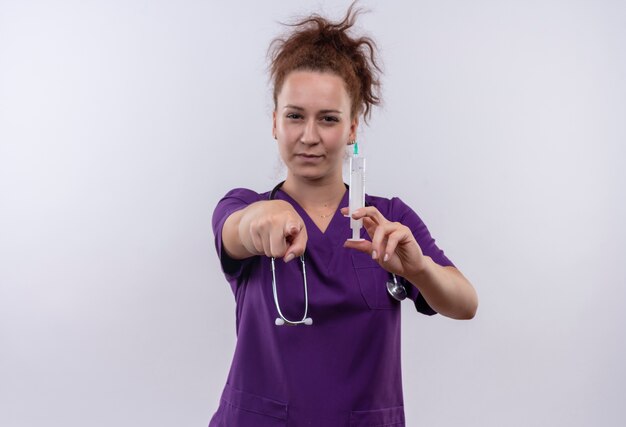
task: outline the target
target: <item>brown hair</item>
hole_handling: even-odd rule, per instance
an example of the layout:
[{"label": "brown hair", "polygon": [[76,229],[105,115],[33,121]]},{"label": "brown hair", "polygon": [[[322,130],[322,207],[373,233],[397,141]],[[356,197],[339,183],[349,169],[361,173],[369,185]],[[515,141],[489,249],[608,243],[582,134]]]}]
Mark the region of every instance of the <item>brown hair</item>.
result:
[{"label": "brown hair", "polygon": [[371,106],[380,104],[380,82],[379,77],[381,70],[376,59],[376,43],[370,38],[365,36],[354,38],[349,33],[362,9],[353,9],[356,2],[352,2],[342,22],[333,22],[315,13],[298,22],[286,25],[295,28],[284,38],[277,38],[272,41],[268,52],[270,59],[270,77],[273,81],[273,100],[276,108],[277,97],[288,74],[296,70],[305,70],[334,73],[343,79],[348,93],[351,99],[351,114],[353,118],[362,113],[366,122],[371,114]]}]

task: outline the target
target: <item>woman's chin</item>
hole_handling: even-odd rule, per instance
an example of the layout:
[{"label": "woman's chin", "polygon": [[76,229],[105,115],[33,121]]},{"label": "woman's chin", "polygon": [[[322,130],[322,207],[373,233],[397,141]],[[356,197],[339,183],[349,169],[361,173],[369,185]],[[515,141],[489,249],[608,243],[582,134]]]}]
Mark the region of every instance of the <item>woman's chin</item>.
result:
[{"label": "woman's chin", "polygon": [[295,170],[291,169],[291,174],[295,179],[313,182],[322,180],[328,177],[328,175],[323,173],[317,169],[317,171],[313,170],[303,170],[301,169]]},{"label": "woman's chin", "polygon": [[341,166],[339,169],[339,173],[335,170],[329,169],[325,167],[316,166],[290,165],[288,174],[297,179],[313,182],[326,181],[326,180],[330,181],[334,179],[337,174],[339,180],[343,180],[343,176],[341,172]]}]

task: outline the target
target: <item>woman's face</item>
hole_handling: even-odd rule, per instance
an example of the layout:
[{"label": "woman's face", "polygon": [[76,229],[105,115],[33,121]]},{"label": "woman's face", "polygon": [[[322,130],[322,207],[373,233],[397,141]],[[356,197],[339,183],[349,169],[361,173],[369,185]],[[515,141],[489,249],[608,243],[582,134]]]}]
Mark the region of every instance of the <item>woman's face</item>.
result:
[{"label": "woman's face", "polygon": [[292,176],[312,180],[342,179],[342,168],[345,149],[348,142],[355,139],[358,122],[357,118],[351,119],[351,103],[342,78],[334,74],[310,71],[295,71],[288,74],[277,97],[276,108],[273,115],[273,132],[278,142],[280,154]]}]

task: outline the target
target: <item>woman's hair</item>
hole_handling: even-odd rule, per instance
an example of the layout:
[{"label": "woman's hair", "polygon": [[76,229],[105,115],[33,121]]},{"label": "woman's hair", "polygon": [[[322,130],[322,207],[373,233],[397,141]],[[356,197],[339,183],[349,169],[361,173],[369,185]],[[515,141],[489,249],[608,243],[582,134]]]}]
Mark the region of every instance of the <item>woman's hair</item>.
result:
[{"label": "woman's hair", "polygon": [[276,109],[277,98],[285,79],[290,72],[298,70],[329,72],[337,75],[343,79],[348,93],[351,99],[351,114],[353,118],[363,113],[365,121],[371,116],[371,106],[380,104],[380,82],[379,77],[381,70],[376,59],[376,44],[370,37],[353,37],[349,33],[362,9],[354,9],[355,3],[352,3],[342,21],[333,22],[315,13],[298,22],[286,25],[294,28],[286,36],[274,39],[269,47],[270,69],[270,77],[273,81],[273,100]]}]

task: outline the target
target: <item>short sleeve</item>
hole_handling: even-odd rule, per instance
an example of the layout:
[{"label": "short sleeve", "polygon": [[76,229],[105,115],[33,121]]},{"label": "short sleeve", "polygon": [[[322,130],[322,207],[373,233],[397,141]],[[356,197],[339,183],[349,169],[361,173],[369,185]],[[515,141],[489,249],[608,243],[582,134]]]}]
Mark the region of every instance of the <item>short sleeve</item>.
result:
[{"label": "short sleeve", "polygon": [[[435,240],[431,235],[425,224],[413,209],[412,209],[400,199],[396,197],[391,199],[393,216],[401,223],[409,228],[412,232],[424,255],[431,257],[434,262],[441,266],[454,266],[451,260],[445,255],[444,251],[437,246]],[[416,309],[421,313],[428,315],[433,315],[437,313],[426,301],[416,287],[411,284],[404,278],[398,278],[404,283],[410,298],[414,301]]]},{"label": "short sleeve", "polygon": [[218,202],[214,210],[212,218],[212,226],[215,239],[215,246],[220,262],[222,270],[226,278],[230,282],[233,292],[235,293],[237,286],[250,263],[257,257],[252,257],[241,260],[231,258],[226,252],[223,247],[222,232],[223,226],[228,217],[235,212],[244,208],[253,203],[261,200],[261,196],[257,193],[251,190],[242,188],[238,188],[230,191]]}]

